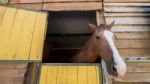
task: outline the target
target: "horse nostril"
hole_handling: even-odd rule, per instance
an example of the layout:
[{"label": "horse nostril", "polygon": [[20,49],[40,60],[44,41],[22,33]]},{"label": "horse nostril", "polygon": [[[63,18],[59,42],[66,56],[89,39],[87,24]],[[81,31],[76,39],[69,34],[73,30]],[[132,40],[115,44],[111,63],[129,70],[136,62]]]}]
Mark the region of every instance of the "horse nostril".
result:
[{"label": "horse nostril", "polygon": [[115,68],[113,64],[112,68],[113,72],[117,72],[116,68]]},{"label": "horse nostril", "polygon": [[117,70],[114,66],[114,65],[111,67],[113,75],[116,76],[118,75]]}]

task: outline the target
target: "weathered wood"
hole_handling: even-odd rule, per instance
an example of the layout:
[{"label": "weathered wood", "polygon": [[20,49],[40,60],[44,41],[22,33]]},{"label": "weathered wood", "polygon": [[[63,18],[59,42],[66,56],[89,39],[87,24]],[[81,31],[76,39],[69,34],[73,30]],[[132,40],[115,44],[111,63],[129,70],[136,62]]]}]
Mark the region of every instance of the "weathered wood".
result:
[{"label": "weathered wood", "polygon": [[145,17],[145,18],[150,16],[150,13],[104,13],[104,16],[108,18],[111,17]]},{"label": "weathered wood", "polygon": [[124,80],[114,80],[117,82],[145,82],[150,83],[150,79],[149,76],[150,78],[150,73],[127,73],[123,79]]},{"label": "weathered wood", "polygon": [[0,69],[23,69],[27,68],[28,64],[29,63],[0,63]]},{"label": "weathered wood", "polygon": [[107,7],[114,7],[112,6],[119,7],[141,7],[148,6],[146,7],[150,6],[150,3],[104,3],[104,6]]},{"label": "weathered wood", "polygon": [[42,3],[44,1],[42,0],[10,0],[10,4],[13,4],[16,3],[14,4],[19,3]]},{"label": "weathered wood", "polygon": [[135,62],[130,62],[125,64],[127,64],[127,72],[130,73],[134,73],[138,72],[143,73],[150,73],[150,63],[145,63],[137,62],[133,63]]},{"label": "weathered wood", "polygon": [[150,26],[113,26],[112,29],[113,32],[149,32],[150,30]]},{"label": "weathered wood", "polygon": [[2,69],[1,67],[0,72],[0,77],[24,77],[26,70],[27,69]]},{"label": "weathered wood", "polygon": [[43,10],[56,11],[78,11],[76,10],[80,11],[84,11],[87,10],[85,11],[94,10],[101,10],[102,9],[102,5],[101,2],[83,2],[79,3],[76,2],[72,3],[44,3],[43,6]]},{"label": "weathered wood", "polygon": [[115,25],[150,25],[150,21],[149,17],[106,17],[106,22],[109,23],[111,23],[114,19],[115,21]]},{"label": "weathered wood", "polygon": [[97,25],[104,24],[105,23],[105,19],[103,13],[103,11],[96,11],[96,15]]},{"label": "weathered wood", "polygon": [[42,2],[90,2],[99,1],[103,1],[101,0],[45,0]]},{"label": "weathered wood", "polygon": [[150,39],[150,32],[138,32],[130,33],[124,32],[122,33],[114,33],[114,35],[115,35],[117,39]]},{"label": "weathered wood", "polygon": [[150,49],[135,49],[128,48],[124,49],[119,49],[119,53],[120,53],[122,57],[150,57]]},{"label": "weathered wood", "polygon": [[149,7],[104,7],[104,11],[107,12],[124,12],[122,13],[130,12],[137,13],[143,12],[147,13],[145,12],[150,12],[150,11]]},{"label": "weathered wood", "polygon": [[9,0],[0,0],[0,4],[8,4]]},{"label": "weathered wood", "polygon": [[[18,7],[20,7],[32,9],[38,10],[42,10],[42,4],[11,4]],[[33,0],[31,0],[31,1],[32,1]]]},{"label": "weathered wood", "polygon": [[150,2],[149,0],[104,0],[104,2],[136,2],[134,3],[139,2]]},{"label": "weathered wood", "polygon": [[150,40],[127,40],[123,39],[121,40],[115,40],[115,45],[116,43],[117,48],[150,48],[150,44],[149,46]]},{"label": "weathered wood", "polygon": [[11,78],[7,77],[0,77],[0,84],[24,84],[24,78],[18,77]]}]

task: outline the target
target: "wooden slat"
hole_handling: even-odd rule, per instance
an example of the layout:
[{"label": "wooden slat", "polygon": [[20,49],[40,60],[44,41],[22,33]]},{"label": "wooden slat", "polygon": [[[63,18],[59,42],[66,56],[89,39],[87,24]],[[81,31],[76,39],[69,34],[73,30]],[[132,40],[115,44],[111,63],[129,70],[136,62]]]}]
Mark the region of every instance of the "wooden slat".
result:
[{"label": "wooden slat", "polygon": [[48,84],[46,83],[47,81],[47,75],[48,67],[46,66],[42,66],[40,76],[39,84]]},{"label": "wooden slat", "polygon": [[85,11],[94,10],[101,10],[102,9],[102,5],[101,2],[83,2],[79,3],[75,2],[73,3],[44,3],[43,8],[44,10],[55,11],[72,11],[70,10],[74,11],[78,11],[77,10],[79,11],[83,11],[87,10]]},{"label": "wooden slat", "polygon": [[[33,4],[27,3],[29,4],[11,4],[18,7],[20,7],[30,9],[38,10],[42,10],[42,4]],[[33,0],[29,0],[31,1]]]},{"label": "wooden slat", "polygon": [[112,29],[113,32],[149,32],[150,30],[150,26],[129,26],[125,25],[127,26],[123,25],[121,26],[113,26]]},{"label": "wooden slat", "polygon": [[58,72],[57,75],[58,73],[57,78],[57,84],[67,84],[67,79],[68,81],[67,77],[68,79],[67,75],[68,77],[68,71],[67,73],[68,67],[66,66],[59,66],[58,68]]},{"label": "wooden slat", "polygon": [[38,14],[37,15],[36,22],[35,23],[33,37],[31,45],[30,58],[30,60],[38,60],[42,59],[42,54],[44,43],[45,36],[46,24],[47,26],[46,22],[47,18],[47,14],[45,13],[40,13]]},{"label": "wooden slat", "polygon": [[87,72],[88,68],[85,66],[78,66],[78,79],[79,79],[77,84],[87,84],[88,83],[87,79],[88,77]]},{"label": "wooden slat", "polygon": [[123,33],[114,33],[114,35],[115,35],[117,39],[150,39],[150,32],[139,32],[129,33],[125,32]]},{"label": "wooden slat", "polygon": [[10,4],[11,4],[14,3],[12,4],[17,3],[42,3],[43,0],[10,0]]},{"label": "wooden slat", "polygon": [[24,77],[26,70],[27,69],[2,69],[1,67],[0,72],[0,77]]},{"label": "wooden slat", "polygon": [[4,16],[0,26],[0,37],[1,41],[0,46],[0,56],[1,54],[0,58],[1,60],[5,59],[9,59],[7,55],[6,57],[6,52],[5,52],[8,45],[8,40],[9,42],[10,35],[12,28],[12,27],[14,23],[14,21],[16,14],[17,9],[13,8],[7,8]]},{"label": "wooden slat", "polygon": [[138,7],[150,6],[150,3],[104,3],[105,8],[106,7],[108,6],[113,7],[111,6],[120,7],[120,6],[123,7],[136,7],[140,6]]},{"label": "wooden slat", "polygon": [[130,63],[126,63],[128,68],[127,67],[127,72],[130,73],[137,73],[135,72],[144,73],[150,73],[150,63],[146,63],[136,62],[135,63],[131,62],[132,63],[128,62]]},{"label": "wooden slat", "polygon": [[122,57],[150,57],[150,52],[149,51],[150,49],[135,49],[128,48],[124,49],[119,49],[119,53],[120,53]]},{"label": "wooden slat", "polygon": [[28,64],[29,63],[0,63],[0,69],[23,69],[27,68]]},{"label": "wooden slat", "polygon": [[104,0],[104,2],[150,2],[149,0]]},{"label": "wooden slat", "polygon": [[108,18],[111,17],[145,17],[145,18],[150,16],[150,13],[104,13],[104,16]]},{"label": "wooden slat", "polygon": [[45,0],[42,2],[90,2],[99,1],[103,1],[101,0]]},{"label": "wooden slat", "polygon": [[21,28],[23,25],[24,20],[25,16],[25,14],[26,14],[24,10],[18,10],[14,21],[14,26],[13,24],[12,29],[10,34],[10,38],[7,45],[9,46],[7,48],[6,46],[6,51],[2,51],[5,52],[7,57],[9,57],[7,59],[11,60],[15,59],[16,52],[17,50],[18,42],[20,38],[21,32]]},{"label": "wooden slat", "polygon": [[0,79],[0,83],[3,84],[24,84],[24,78],[19,77],[13,78],[5,77],[1,77]]},{"label": "wooden slat", "polygon": [[97,75],[99,75],[96,70],[97,70],[97,67],[93,66],[89,66],[88,69],[88,75],[87,73],[88,77],[87,79],[88,79],[87,83],[88,81],[88,84],[99,84],[99,78],[98,80]]},{"label": "wooden slat", "polygon": [[9,0],[1,0],[0,3],[1,4],[8,4]]},{"label": "wooden slat", "polygon": [[114,13],[119,12],[125,13],[128,12],[139,13],[144,12],[145,13],[150,12],[150,11],[149,7],[104,7],[104,11],[107,12],[116,12]]},{"label": "wooden slat", "polygon": [[78,77],[77,79],[78,74],[77,76],[78,71],[78,67],[76,66],[68,66],[68,73],[67,84],[77,84]]},{"label": "wooden slat", "polygon": [[109,23],[110,23],[115,20],[115,25],[150,25],[150,21],[149,17],[108,17],[107,19],[106,17],[106,22]]},{"label": "wooden slat", "polygon": [[150,78],[149,80],[150,74],[150,73],[127,73],[123,79],[124,80],[116,80],[116,82],[145,82],[150,83]]},{"label": "wooden slat", "polygon": [[2,6],[0,6],[0,7],[0,23],[1,25],[1,21],[3,20],[4,13],[5,15],[6,7]]},{"label": "wooden slat", "polygon": [[20,38],[18,45],[17,51],[16,55],[17,53],[16,58],[18,60],[28,60],[29,59],[28,55],[29,57],[31,45],[32,37],[34,30],[35,23],[36,17],[36,13],[35,12],[27,11],[25,18],[24,23],[22,27]]},{"label": "wooden slat", "polygon": [[150,40],[127,40],[121,39],[123,40],[116,40],[115,43],[118,49],[119,48],[150,48],[150,44],[149,46]]}]

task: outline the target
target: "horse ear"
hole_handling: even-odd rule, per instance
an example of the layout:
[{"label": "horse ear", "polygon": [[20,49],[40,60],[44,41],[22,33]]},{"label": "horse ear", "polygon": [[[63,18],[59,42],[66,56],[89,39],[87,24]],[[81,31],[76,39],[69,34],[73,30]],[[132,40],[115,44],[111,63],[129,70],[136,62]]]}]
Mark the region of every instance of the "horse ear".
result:
[{"label": "horse ear", "polygon": [[92,31],[93,32],[94,32],[98,29],[95,27],[98,27],[94,24],[88,23],[90,24],[88,24]]},{"label": "horse ear", "polygon": [[108,25],[108,29],[109,27],[110,31],[115,22],[115,19],[113,22]]}]

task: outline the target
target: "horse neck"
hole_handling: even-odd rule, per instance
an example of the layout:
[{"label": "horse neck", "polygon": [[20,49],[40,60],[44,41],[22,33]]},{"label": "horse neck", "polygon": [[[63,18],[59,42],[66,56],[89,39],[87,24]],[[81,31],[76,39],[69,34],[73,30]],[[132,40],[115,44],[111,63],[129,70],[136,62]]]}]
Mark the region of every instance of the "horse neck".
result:
[{"label": "horse neck", "polygon": [[92,36],[82,48],[80,52],[76,55],[74,59],[76,59],[80,62],[95,62],[95,61],[98,57],[98,53],[99,49],[97,45],[95,36],[93,34]]}]

